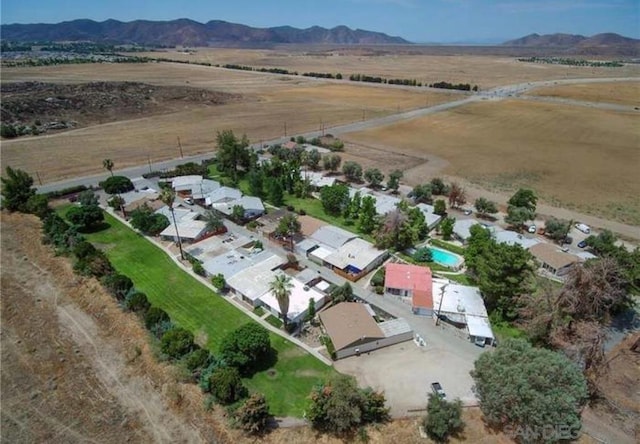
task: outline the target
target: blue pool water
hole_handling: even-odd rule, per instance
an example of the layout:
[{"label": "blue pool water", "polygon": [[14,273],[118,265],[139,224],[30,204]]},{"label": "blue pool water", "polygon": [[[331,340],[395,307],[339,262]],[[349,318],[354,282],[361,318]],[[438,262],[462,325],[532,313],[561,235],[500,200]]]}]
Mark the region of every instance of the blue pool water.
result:
[{"label": "blue pool water", "polygon": [[461,258],[457,255],[442,249],[437,248],[433,247],[429,247],[432,253],[433,262],[434,261],[440,264],[450,267],[456,267],[460,264]]}]

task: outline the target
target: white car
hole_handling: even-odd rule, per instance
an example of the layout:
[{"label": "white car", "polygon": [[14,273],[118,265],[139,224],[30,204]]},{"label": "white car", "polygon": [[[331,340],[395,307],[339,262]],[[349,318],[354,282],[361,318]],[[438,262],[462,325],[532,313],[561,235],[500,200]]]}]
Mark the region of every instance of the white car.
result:
[{"label": "white car", "polygon": [[536,233],[536,226],[534,225],[530,225],[527,230],[528,232],[532,234]]},{"label": "white car", "polygon": [[184,202],[189,205],[193,205],[194,202],[192,198],[188,197],[186,198],[184,198]]}]

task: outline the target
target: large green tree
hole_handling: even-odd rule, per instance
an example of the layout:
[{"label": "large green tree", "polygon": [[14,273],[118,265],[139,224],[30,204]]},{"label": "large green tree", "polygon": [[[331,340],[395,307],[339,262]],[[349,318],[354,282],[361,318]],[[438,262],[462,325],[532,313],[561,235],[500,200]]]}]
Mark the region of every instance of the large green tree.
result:
[{"label": "large green tree", "polygon": [[325,170],[332,172],[336,172],[339,168],[342,160],[338,154],[327,154],[322,158],[323,162],[323,166]]},{"label": "large green tree", "polygon": [[264,361],[269,355],[271,348],[268,330],[260,325],[252,322],[244,325],[229,333],[223,338],[220,348],[220,357],[226,365],[237,367],[243,375],[250,374],[260,362]]},{"label": "large green tree", "polygon": [[173,359],[179,359],[192,351],[195,347],[193,334],[183,328],[175,327],[164,333],[161,340],[161,351]]},{"label": "large green tree", "polygon": [[250,143],[245,134],[239,140],[232,130],[225,130],[217,133],[216,139],[217,147],[216,161],[219,170],[230,177],[236,184],[238,180],[239,169],[242,168],[248,170],[251,165],[251,154],[249,148]]},{"label": "large green tree", "polygon": [[105,180],[99,183],[99,184],[107,194],[116,194],[125,193],[134,189],[134,186],[132,182],[128,177],[122,176],[111,176]]},{"label": "large green tree", "polygon": [[534,274],[534,268],[533,259],[530,253],[519,245],[511,245],[496,242],[484,227],[477,225],[470,228],[471,235],[464,253],[465,260],[469,273],[475,278],[482,293],[489,311],[497,310],[507,319],[515,319],[518,315],[518,308],[517,301],[520,296],[530,291]]},{"label": "large green tree", "polygon": [[508,201],[508,205],[515,207],[525,208],[531,212],[535,213],[538,198],[533,190],[520,188]]},{"label": "large green tree", "polygon": [[210,383],[211,393],[215,400],[221,404],[226,405],[231,404],[246,397],[248,391],[242,382],[240,374],[237,368],[233,367],[219,367],[213,371],[210,377]]},{"label": "large green tree", "polygon": [[336,216],[342,214],[349,201],[349,194],[348,187],[343,184],[333,184],[335,185],[323,187],[320,192],[320,197],[324,210],[327,214]]},{"label": "large green tree", "polygon": [[398,192],[399,184],[400,186],[400,180],[403,176],[403,175],[402,171],[398,170],[393,170],[389,175],[388,181],[387,182],[387,186],[394,194]]},{"label": "large green tree", "polygon": [[476,362],[471,373],[475,383],[474,389],[485,418],[491,425],[499,427],[526,442],[540,442],[540,436],[524,435],[529,433],[540,434],[549,426],[562,426],[568,435],[556,434],[549,434],[545,437],[552,442],[571,437],[575,438],[581,427],[580,409],[587,400],[587,387],[585,379],[579,369],[564,355],[550,350],[534,347],[524,340],[509,339],[505,341],[492,353],[482,353]]},{"label": "large green tree", "polygon": [[156,236],[171,224],[168,219],[164,214],[155,213],[147,204],[145,204],[133,210],[129,215],[130,217],[129,221],[134,228],[147,235]]},{"label": "large green tree", "polygon": [[364,196],[361,201],[360,209],[357,218],[357,226],[359,231],[365,234],[369,234],[373,232],[377,226],[377,222],[376,199],[372,196]]},{"label": "large green tree", "polygon": [[567,236],[571,228],[571,223],[572,222],[555,218],[549,218],[545,223],[545,234],[550,238],[556,241],[563,241]]},{"label": "large green tree", "polygon": [[1,193],[3,197],[2,206],[10,211],[14,211],[27,212],[27,202],[36,192],[35,188],[32,188],[33,183],[33,179],[29,174],[22,170],[18,169],[14,169],[7,165],[5,177],[1,177],[2,189]]},{"label": "large green tree", "polygon": [[348,181],[353,182],[359,182],[362,180],[363,172],[362,166],[358,163],[354,161],[347,161],[343,164],[342,171]]},{"label": "large green tree", "polygon": [[384,175],[379,169],[375,168],[368,168],[364,173],[364,177],[368,184],[373,188],[379,188],[382,183],[384,179]]},{"label": "large green tree", "polygon": [[481,198],[476,199],[474,206],[475,206],[477,212],[482,216],[498,213],[498,209],[496,203],[483,197],[479,197]]},{"label": "large green tree", "polygon": [[429,204],[433,201],[432,196],[431,184],[419,184],[414,187],[409,196],[413,198],[416,203],[424,203]]}]

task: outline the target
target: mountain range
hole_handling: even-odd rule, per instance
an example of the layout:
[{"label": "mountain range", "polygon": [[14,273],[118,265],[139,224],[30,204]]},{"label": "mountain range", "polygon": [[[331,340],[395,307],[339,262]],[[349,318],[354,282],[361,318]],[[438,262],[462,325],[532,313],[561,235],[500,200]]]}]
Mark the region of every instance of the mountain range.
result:
[{"label": "mountain range", "polygon": [[240,24],[217,20],[201,23],[188,19],[180,19],[168,21],[159,21],[137,20],[129,22],[123,22],[111,19],[100,23],[86,18],[54,24],[9,24],[0,26],[2,38],[11,41],[88,41],[106,43],[169,46],[186,46],[199,47],[229,44],[396,44],[406,44],[411,43],[404,39],[377,32],[339,26],[329,29],[317,26],[301,29],[288,26],[265,28],[256,28]]},{"label": "mountain range", "polygon": [[582,35],[566,34],[561,33],[541,35],[535,33],[514,40],[510,40],[504,43],[503,46],[524,47],[535,48],[533,47],[563,49],[568,53],[590,55],[630,55],[635,56],[640,53],[640,40],[626,37],[613,33],[603,33],[588,37]]}]

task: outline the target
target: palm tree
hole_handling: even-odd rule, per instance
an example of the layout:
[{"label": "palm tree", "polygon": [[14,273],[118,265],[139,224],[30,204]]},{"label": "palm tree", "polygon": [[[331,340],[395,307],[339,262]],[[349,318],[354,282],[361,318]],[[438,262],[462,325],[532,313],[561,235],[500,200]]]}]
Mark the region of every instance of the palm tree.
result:
[{"label": "palm tree", "polygon": [[213,210],[210,210],[203,214],[206,224],[206,228],[207,232],[216,232],[224,227],[224,224],[222,218],[219,213]]},{"label": "palm tree", "polygon": [[275,276],[275,278],[269,283],[270,290],[277,299],[282,316],[285,329],[286,331],[288,320],[287,316],[289,309],[289,304],[292,285],[291,281],[291,277],[283,273],[282,273]]},{"label": "palm tree", "polygon": [[107,169],[111,174],[112,178],[113,177],[113,173],[114,163],[111,159],[104,159],[103,162],[103,168]]},{"label": "palm tree", "polygon": [[168,206],[172,215],[174,225],[176,232],[176,236],[178,240],[178,244],[182,260],[185,259],[182,247],[181,239],[178,231],[178,227],[176,222],[174,209],[173,204],[175,200],[175,193],[170,189],[166,189],[161,192],[160,198],[164,204]]}]

